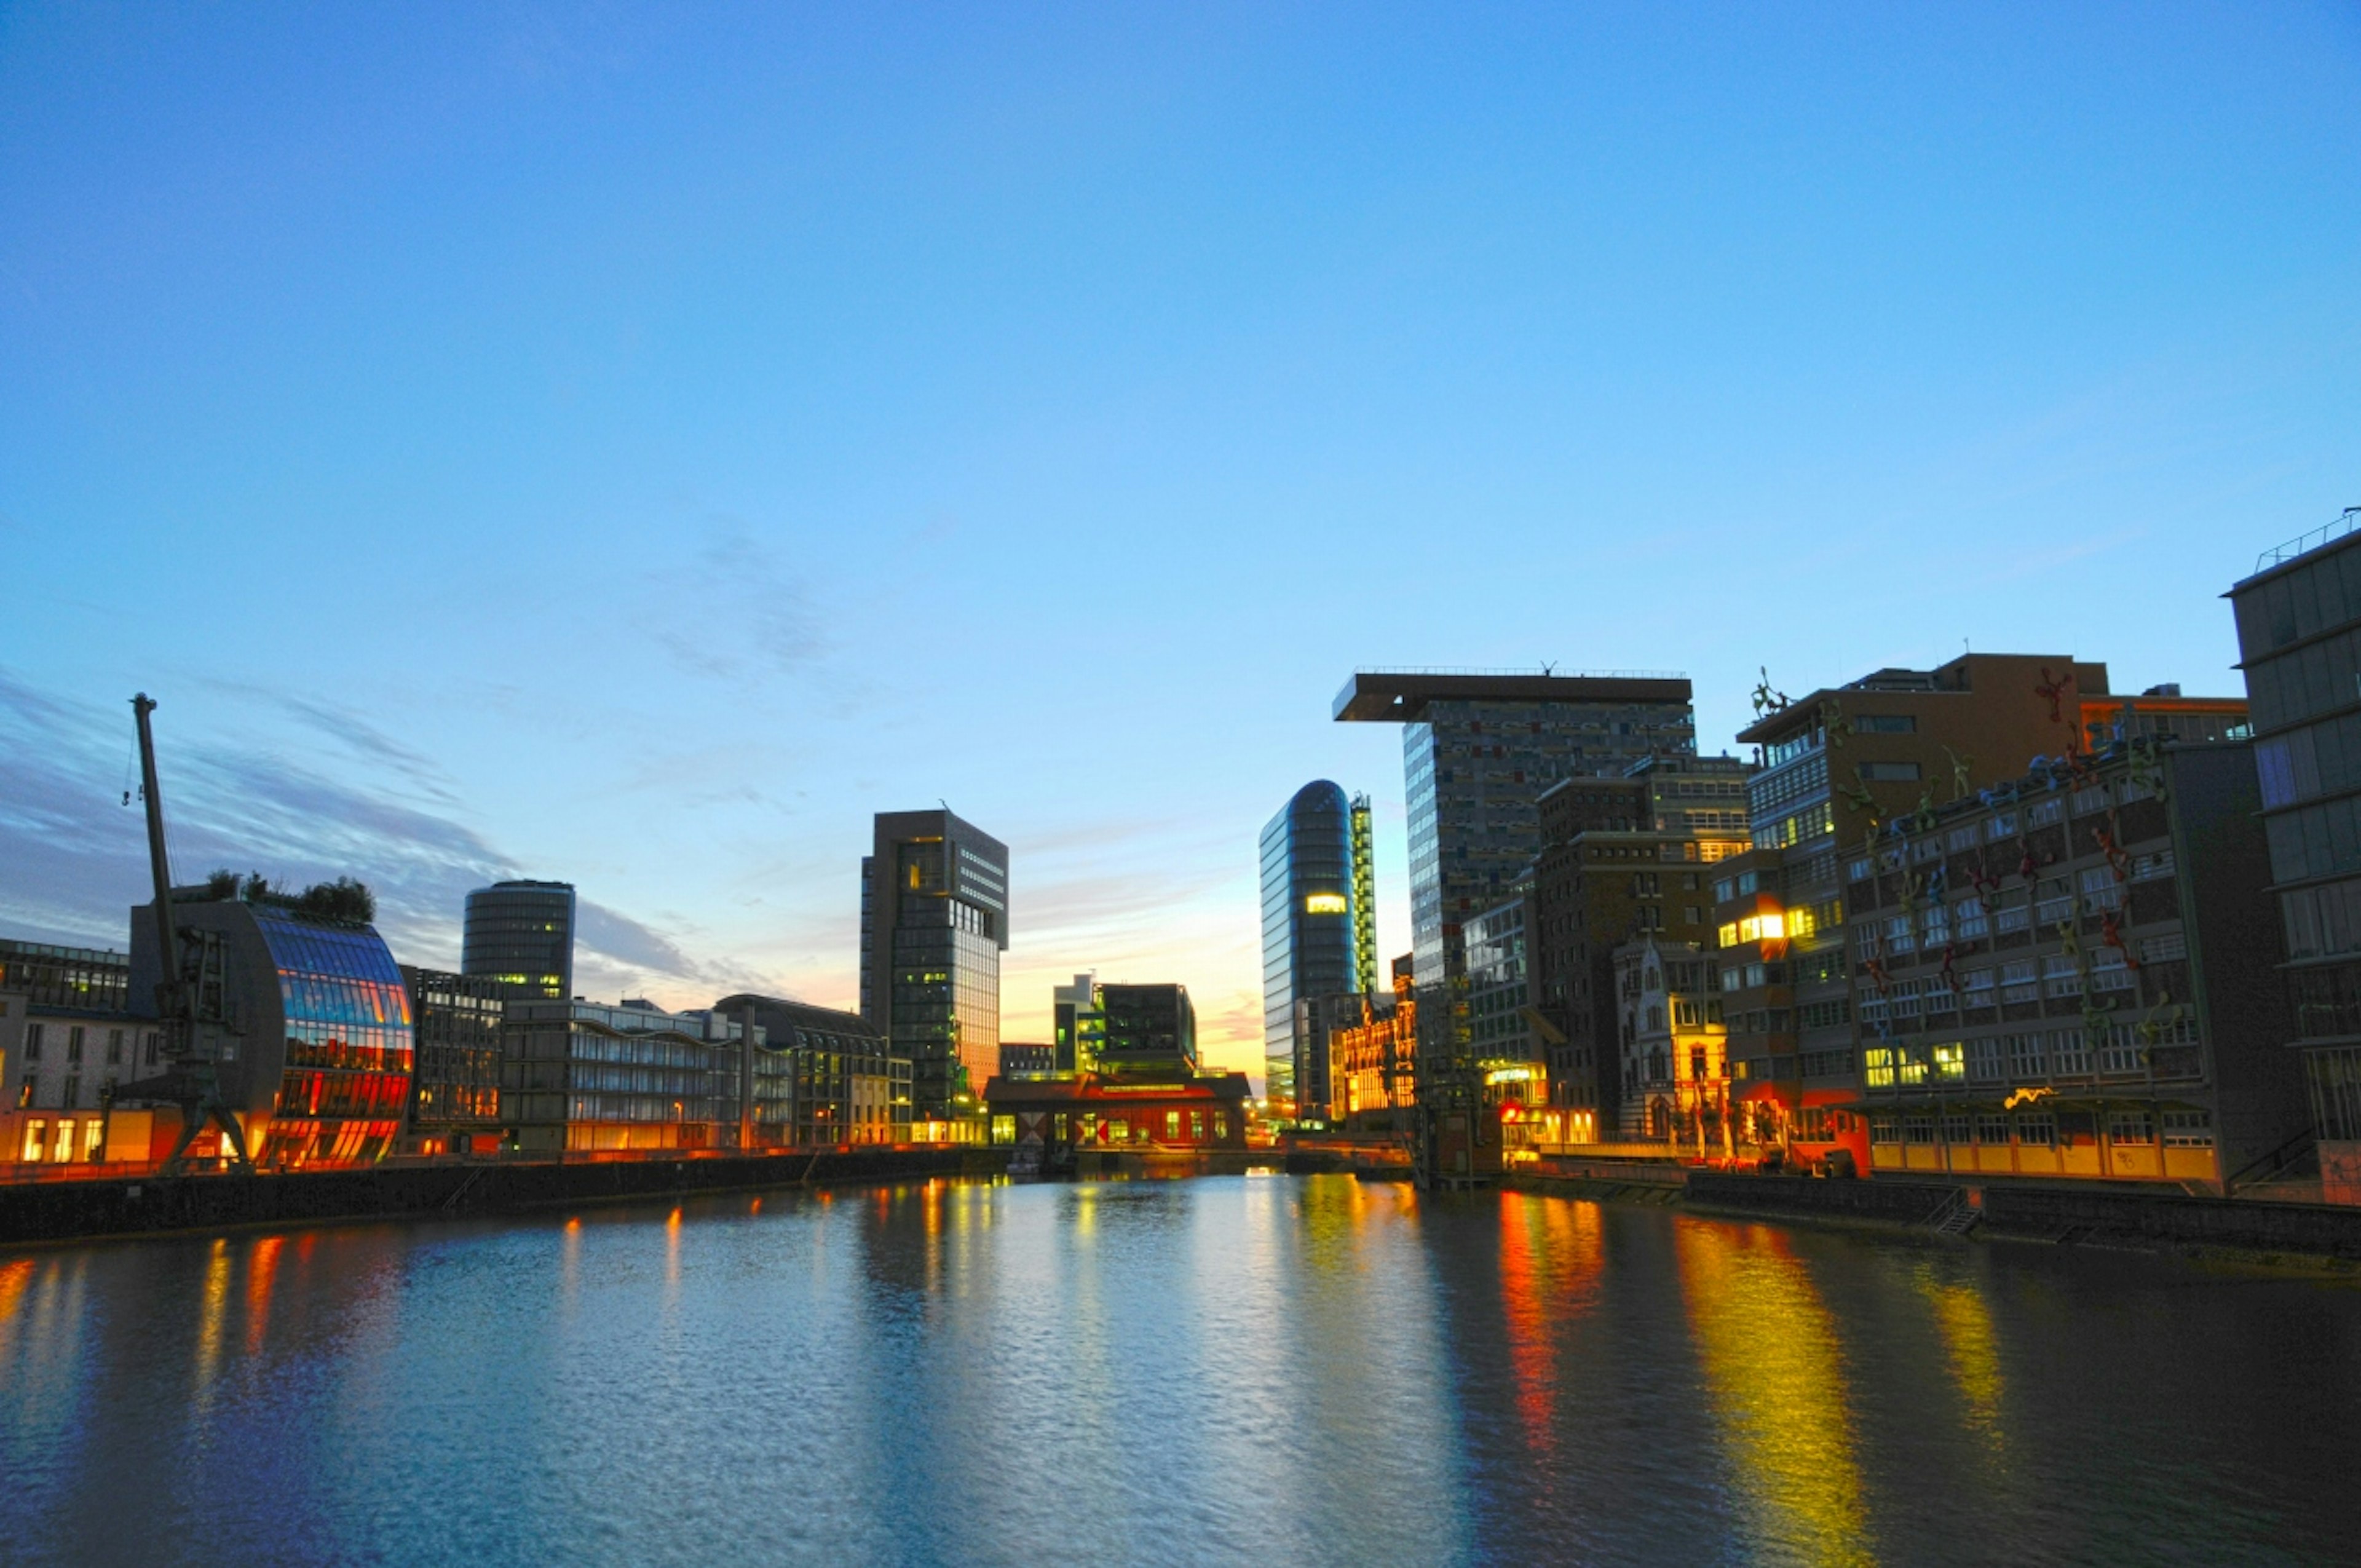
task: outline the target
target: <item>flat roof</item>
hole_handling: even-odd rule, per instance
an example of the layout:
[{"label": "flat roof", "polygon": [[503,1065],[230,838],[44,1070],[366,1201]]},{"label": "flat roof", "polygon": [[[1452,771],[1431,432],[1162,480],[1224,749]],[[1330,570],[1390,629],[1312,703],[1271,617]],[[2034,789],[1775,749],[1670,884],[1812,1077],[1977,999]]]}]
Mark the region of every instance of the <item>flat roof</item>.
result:
[{"label": "flat roof", "polygon": [[1550,671],[1411,670],[1357,670],[1337,694],[1332,716],[1338,722],[1417,722],[1430,701],[1441,699],[1515,701],[1576,704],[1637,703],[1690,704],[1693,693],[1689,679],[1674,672],[1622,671],[1558,674]]}]

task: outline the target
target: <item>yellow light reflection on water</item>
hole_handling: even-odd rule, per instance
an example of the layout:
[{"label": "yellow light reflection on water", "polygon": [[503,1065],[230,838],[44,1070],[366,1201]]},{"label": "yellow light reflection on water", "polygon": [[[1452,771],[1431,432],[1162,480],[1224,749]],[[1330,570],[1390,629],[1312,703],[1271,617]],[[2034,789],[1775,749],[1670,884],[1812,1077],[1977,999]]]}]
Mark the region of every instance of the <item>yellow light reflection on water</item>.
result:
[{"label": "yellow light reflection on water", "polygon": [[2002,1446],[2001,1407],[2004,1388],[1998,1342],[1990,1307],[1982,1291],[1973,1284],[1938,1278],[1931,1266],[1922,1265],[1915,1271],[1913,1283],[1933,1308],[1937,1327],[1944,1344],[1949,1369],[1965,1404],[1968,1423],[1995,1452]]},{"label": "yellow light reflection on water", "polygon": [[1840,1344],[1833,1320],[1784,1234],[1765,1226],[1740,1227],[1684,1217],[1676,1221],[1675,1245],[1686,1309],[1724,1450],[1759,1538],[1755,1556],[1792,1552],[1804,1561],[1825,1564],[1871,1563]]},{"label": "yellow light reflection on water", "polygon": [[250,1248],[247,1261],[247,1353],[251,1358],[261,1355],[267,1332],[271,1289],[283,1238],[273,1235],[258,1238]]},{"label": "yellow light reflection on water", "polygon": [[217,1237],[211,1249],[201,1290],[196,1352],[194,1400],[201,1410],[209,1404],[217,1368],[231,1276],[228,1240]]}]

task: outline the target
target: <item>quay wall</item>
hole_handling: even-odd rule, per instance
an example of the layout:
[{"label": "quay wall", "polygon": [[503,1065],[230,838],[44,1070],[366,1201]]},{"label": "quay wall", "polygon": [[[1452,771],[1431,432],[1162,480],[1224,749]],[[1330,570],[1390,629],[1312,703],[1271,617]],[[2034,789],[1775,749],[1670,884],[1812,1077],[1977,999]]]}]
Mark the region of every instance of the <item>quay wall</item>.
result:
[{"label": "quay wall", "polygon": [[2361,1260],[2361,1207],[2200,1198],[2176,1192],[2004,1183],[1947,1183],[1748,1176],[1694,1170],[1687,1174],[1684,1202],[1697,1209],[1806,1219],[1864,1221],[1905,1225],[1926,1225],[1964,1185],[1982,1215],[1975,1234],[1993,1237],[2121,1246],[2160,1251],[2222,1251]]},{"label": "quay wall", "polygon": [[551,1206],[604,1203],[715,1191],[828,1183],[858,1183],[998,1173],[1007,1165],[1005,1149],[926,1147],[597,1161],[486,1161],[425,1165],[387,1164],[358,1170],[29,1182],[0,1186],[0,1246],[228,1226],[297,1224],[362,1218],[489,1213]]}]

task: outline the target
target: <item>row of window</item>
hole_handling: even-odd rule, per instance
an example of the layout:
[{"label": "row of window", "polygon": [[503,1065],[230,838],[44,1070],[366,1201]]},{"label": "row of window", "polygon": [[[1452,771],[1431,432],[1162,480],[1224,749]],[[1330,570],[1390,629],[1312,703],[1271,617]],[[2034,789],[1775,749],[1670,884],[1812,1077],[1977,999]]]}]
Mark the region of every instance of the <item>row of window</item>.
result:
[{"label": "row of window", "polygon": [[[52,1032],[61,1035],[62,1059],[72,1065],[84,1061],[86,1049],[98,1026],[74,1025],[63,1025],[36,1022],[27,1024],[22,1051],[26,1062],[41,1061],[51,1044]],[[132,1032],[117,1026],[104,1029],[104,1061],[110,1066],[124,1063]],[[138,1047],[144,1066],[159,1066],[161,1033],[150,1030],[143,1032]]]},{"label": "row of window", "polygon": [[2054,1078],[2138,1075],[2184,1063],[2155,1061],[2156,1047],[2195,1045],[2196,1025],[2185,1017],[2157,1021],[2147,1028],[2129,1024],[1989,1036],[1963,1042],[1884,1043],[1863,1049],[1863,1081],[1872,1090],[1947,1083],[2020,1083]]},{"label": "row of window", "polygon": [[[1930,1145],[2004,1146],[2013,1142],[2021,1146],[2055,1147],[2059,1138],[2059,1116],[2049,1112],[1957,1111],[1936,1114],[1872,1113],[1870,1118],[1871,1142],[1877,1145]],[[2112,1111],[2107,1117],[2108,1142],[2118,1146],[2154,1146],[2160,1124],[2165,1147],[2208,1148],[2213,1144],[2211,1113],[2201,1109],[2165,1110],[2159,1114],[2139,1109]]]}]

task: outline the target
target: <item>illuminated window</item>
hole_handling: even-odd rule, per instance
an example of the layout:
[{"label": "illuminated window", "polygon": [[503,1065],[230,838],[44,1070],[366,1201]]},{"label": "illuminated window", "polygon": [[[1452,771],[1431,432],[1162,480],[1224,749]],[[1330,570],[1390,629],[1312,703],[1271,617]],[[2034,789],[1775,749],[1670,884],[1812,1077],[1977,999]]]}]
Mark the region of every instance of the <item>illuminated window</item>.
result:
[{"label": "illuminated window", "polygon": [[1345,895],[1337,894],[1313,894],[1307,896],[1305,902],[1306,912],[1312,914],[1344,914],[1348,912],[1348,902]]},{"label": "illuminated window", "polygon": [[1872,1089],[1894,1087],[1895,1081],[1894,1053],[1890,1047],[1872,1047],[1865,1049],[1863,1053],[1865,1084]]},{"label": "illuminated window", "polygon": [[1965,1080],[1964,1046],[1958,1042],[1937,1044],[1933,1048],[1935,1076],[1938,1080],[1957,1082]]},{"label": "illuminated window", "polygon": [[1228,1132],[1227,1119],[1225,1113],[1216,1112],[1213,1117],[1213,1132],[1215,1139],[1225,1139]]}]

